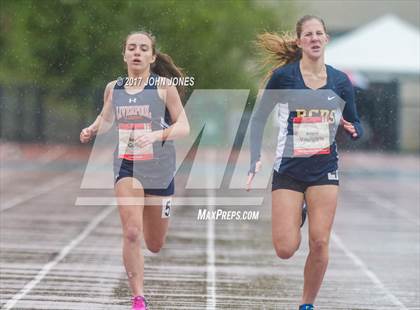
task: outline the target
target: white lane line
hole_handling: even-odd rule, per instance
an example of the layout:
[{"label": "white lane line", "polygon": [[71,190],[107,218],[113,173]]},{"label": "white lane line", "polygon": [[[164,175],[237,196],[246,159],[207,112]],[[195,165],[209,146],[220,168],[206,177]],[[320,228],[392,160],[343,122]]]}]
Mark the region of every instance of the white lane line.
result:
[{"label": "white lane line", "polygon": [[387,289],[381,280],[377,277],[375,273],[371,271],[363,261],[345,245],[335,232],[331,232],[331,238],[335,243],[345,254],[348,257],[352,260],[354,264],[360,268],[366,275],[379,289],[383,291],[390,301],[401,310],[407,310],[404,304],[393,294]]},{"label": "white lane line", "polygon": [[55,178],[50,181],[39,186],[36,186],[39,184],[34,184],[34,189],[19,196],[4,202],[1,200],[1,207],[0,212],[7,210],[23,203],[34,198],[46,193],[58,187],[75,179],[74,172],[70,172]]},{"label": "white lane line", "polygon": [[379,208],[383,208],[408,221],[419,226],[420,224],[420,220],[418,219],[418,215],[412,214],[401,208],[403,207],[381,197],[372,188],[369,192],[366,187],[362,187],[358,185],[354,184],[351,187],[352,190],[358,192],[364,192],[369,193],[362,197],[368,201],[368,202],[373,204]]},{"label": "white lane line", "polygon": [[27,295],[49,272],[53,268],[62,260],[67,256],[69,252],[73,249],[91,233],[115,208],[114,206],[108,206],[87,225],[83,231],[66,245],[55,258],[43,266],[36,276],[29,282],[16,294],[0,309],[8,310],[13,308],[17,302]]},{"label": "white lane line", "polygon": [[[215,221],[211,219],[207,221],[207,267],[206,272],[207,276],[206,281],[207,287],[207,291],[206,310],[212,310],[216,308],[216,278],[215,255]],[[215,190],[210,188],[210,184],[214,181],[215,175],[215,170],[210,166],[215,163],[215,155],[213,151],[209,151],[207,165],[207,180],[208,189],[206,191],[207,201],[205,206],[210,214],[214,211],[215,205]]]},{"label": "white lane line", "polygon": [[417,225],[420,225],[420,220],[418,219],[418,215],[411,215],[406,211],[396,204],[382,198],[375,193],[373,192],[369,192],[369,196],[367,198],[370,202],[374,203],[376,206],[384,208],[393,213],[403,218],[408,221]]},{"label": "white lane line", "polygon": [[[59,146],[53,146],[48,150],[44,153],[38,156],[37,158],[33,159],[22,158],[21,160],[27,161],[31,161],[32,163],[36,164],[37,169],[44,167],[48,164],[57,160],[68,152],[67,148]],[[5,158],[15,158],[17,154],[21,153],[19,148],[15,146],[15,150],[11,152],[8,155],[7,151],[2,151],[2,148],[0,144],[0,161]],[[14,170],[9,171],[5,172],[4,169],[1,169],[0,178],[5,179],[12,176],[16,176],[16,171]],[[21,154],[18,156],[22,157]],[[3,165],[4,168],[4,162]]]}]

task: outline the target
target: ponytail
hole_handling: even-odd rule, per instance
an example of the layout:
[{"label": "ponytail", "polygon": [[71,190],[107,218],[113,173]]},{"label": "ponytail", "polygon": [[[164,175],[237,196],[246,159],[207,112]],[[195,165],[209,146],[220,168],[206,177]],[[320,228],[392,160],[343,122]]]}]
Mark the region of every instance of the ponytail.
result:
[{"label": "ponytail", "polygon": [[[156,61],[152,64],[151,69],[154,73],[160,76],[168,78],[172,78],[174,77],[181,78],[185,76],[181,67],[177,67],[170,56],[162,52],[156,51]],[[184,97],[186,92],[185,87],[182,83],[179,83],[177,87],[178,92],[182,100]]]},{"label": "ponytail", "polygon": [[262,58],[261,62],[265,70],[268,66],[270,68],[269,72],[268,72],[261,83],[265,83],[270,77],[275,69],[279,68],[285,65],[296,61],[301,58],[301,52],[300,48],[296,45],[296,37],[288,33],[282,33],[281,35],[274,33],[265,32],[257,36],[256,45],[259,49],[262,49]]},{"label": "ponytail", "polygon": [[270,67],[269,71],[263,79],[262,83],[265,83],[270,77],[275,69],[298,60],[302,57],[302,50],[297,46],[296,39],[301,37],[303,25],[305,22],[313,19],[318,20],[323,26],[325,33],[327,32],[326,25],[322,18],[312,15],[304,15],[296,22],[296,34],[294,35],[288,32],[285,32],[280,35],[279,34],[266,32],[257,36],[256,45],[258,48],[263,50],[262,61],[263,68]]}]

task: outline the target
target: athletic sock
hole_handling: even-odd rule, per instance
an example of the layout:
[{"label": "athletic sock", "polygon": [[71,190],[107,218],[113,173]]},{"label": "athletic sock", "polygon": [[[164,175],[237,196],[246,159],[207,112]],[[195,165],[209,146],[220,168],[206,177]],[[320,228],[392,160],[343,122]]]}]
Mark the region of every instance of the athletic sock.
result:
[{"label": "athletic sock", "polygon": [[313,304],[303,304],[299,306],[299,310],[314,310],[314,308]]}]

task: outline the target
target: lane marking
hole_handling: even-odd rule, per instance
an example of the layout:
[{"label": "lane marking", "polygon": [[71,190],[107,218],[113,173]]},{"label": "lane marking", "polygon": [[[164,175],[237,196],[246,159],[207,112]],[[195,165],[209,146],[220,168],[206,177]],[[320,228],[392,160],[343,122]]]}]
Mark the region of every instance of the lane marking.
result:
[{"label": "lane marking", "polygon": [[334,232],[332,232],[331,237],[333,241],[357,267],[359,267],[365,274],[378,288],[382,290],[390,301],[396,306],[398,306],[398,309],[404,310],[408,310],[404,304],[393,294],[387,289],[383,283],[374,272],[370,270],[364,262],[344,244],[340,237]]},{"label": "lane marking", "polygon": [[0,212],[10,209],[27,201],[49,192],[58,187],[71,181],[76,179],[76,175],[75,177],[73,171],[60,176],[55,178],[48,182],[36,187],[31,191],[24,193],[21,195],[4,202],[1,202],[1,207]]},{"label": "lane marking", "polygon": [[67,244],[54,259],[45,264],[35,277],[29,282],[17,293],[0,309],[8,310],[13,308],[17,302],[27,295],[50,271],[53,268],[62,260],[82,241],[109,215],[115,208],[114,206],[108,206],[93,219],[84,229],[84,230]]},{"label": "lane marking", "polygon": [[[368,191],[368,195],[363,195],[362,197],[379,208],[383,208],[408,221],[418,226],[420,225],[420,221],[417,214],[411,214],[407,211],[403,209],[395,203],[387,200],[381,197],[380,197],[378,193],[374,192],[374,189],[370,189],[370,191]],[[367,192],[368,189],[366,187],[362,187],[358,185],[353,184],[349,188],[354,191],[359,192]]]},{"label": "lane marking", "polygon": [[[207,267],[206,272],[207,276],[206,281],[207,287],[207,291],[206,310],[212,310],[216,308],[216,278],[215,255],[215,221],[211,219],[212,220],[207,220]],[[215,175],[215,170],[211,168],[211,164],[215,161],[215,155],[214,151],[211,151],[208,157],[207,163],[207,177],[206,179],[209,185],[214,181]],[[210,213],[214,211],[215,205],[215,189],[210,189],[210,185],[206,191],[207,200],[205,205],[207,209]]]},{"label": "lane marking", "polygon": [[[44,153],[39,155],[38,157],[33,159],[21,158],[21,160],[31,162],[35,164],[34,168],[40,169],[46,166],[51,163],[56,161],[59,159],[69,151],[69,149],[59,146],[53,146]],[[17,146],[14,153],[6,153],[9,152],[4,150],[0,144],[0,161],[10,157],[15,157],[17,152],[21,152]],[[3,161],[3,168],[0,174],[0,178],[5,179],[12,176],[15,176],[16,172],[15,170],[8,171],[4,171],[5,166]],[[20,157],[24,157],[21,154]],[[11,164],[14,165],[13,161]]]},{"label": "lane marking", "polygon": [[420,224],[420,220],[418,219],[418,215],[411,215],[406,211],[399,206],[394,203],[384,199],[375,193],[371,192],[369,192],[369,196],[367,197],[368,201],[372,202],[374,205],[379,207],[384,208],[391,212],[408,221],[419,226]]}]

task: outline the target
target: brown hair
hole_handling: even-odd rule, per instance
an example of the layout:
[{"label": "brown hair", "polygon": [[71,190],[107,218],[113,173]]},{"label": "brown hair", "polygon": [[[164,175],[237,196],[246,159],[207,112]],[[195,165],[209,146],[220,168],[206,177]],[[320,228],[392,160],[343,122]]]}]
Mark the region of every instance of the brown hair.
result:
[{"label": "brown hair", "polygon": [[[173,61],[171,57],[167,54],[163,53],[156,49],[156,37],[149,32],[145,31],[135,31],[128,34],[124,42],[123,47],[123,54],[125,51],[127,39],[132,35],[137,34],[142,34],[146,36],[151,40],[152,44],[152,51],[153,55],[156,55],[156,60],[151,66],[151,71],[156,74],[163,77],[170,78],[176,77],[181,78],[185,76],[183,69],[177,66]],[[178,85],[177,88],[179,94],[182,100],[184,98],[186,90],[184,85]]]},{"label": "brown hair", "polygon": [[318,20],[323,26],[325,33],[326,31],[326,27],[324,21],[319,17],[312,15],[305,15],[298,20],[296,24],[296,33],[284,32],[280,34],[267,32],[257,35],[256,45],[258,48],[263,50],[262,61],[263,68],[270,67],[271,70],[267,73],[262,82],[263,83],[269,78],[274,70],[285,65],[296,61],[300,59],[302,55],[301,49],[297,46],[296,39],[301,37],[303,24],[308,21],[314,19]]}]

